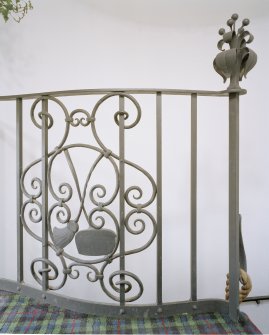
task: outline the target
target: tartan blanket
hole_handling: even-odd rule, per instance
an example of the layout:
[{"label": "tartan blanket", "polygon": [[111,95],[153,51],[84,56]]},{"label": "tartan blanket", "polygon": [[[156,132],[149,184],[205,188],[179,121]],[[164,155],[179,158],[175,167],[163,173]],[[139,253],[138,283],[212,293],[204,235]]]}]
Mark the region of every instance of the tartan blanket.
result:
[{"label": "tartan blanket", "polygon": [[46,304],[38,304],[35,300],[12,293],[4,291],[0,291],[0,333],[55,334],[261,334],[257,327],[250,321],[246,314],[240,313],[240,321],[237,323],[231,321],[227,315],[223,315],[219,313],[187,314],[179,314],[168,317],[143,318],[121,319],[103,316],[101,317],[78,313],[56,307]]}]

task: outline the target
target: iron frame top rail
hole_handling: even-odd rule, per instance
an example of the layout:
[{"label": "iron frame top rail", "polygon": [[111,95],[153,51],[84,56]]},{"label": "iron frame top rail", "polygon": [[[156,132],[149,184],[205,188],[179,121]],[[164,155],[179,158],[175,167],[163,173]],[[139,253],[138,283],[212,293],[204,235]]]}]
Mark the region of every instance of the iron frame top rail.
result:
[{"label": "iron frame top rail", "polygon": [[197,94],[197,96],[205,96],[224,97],[228,97],[230,93],[239,93],[239,95],[243,95],[248,92],[244,89],[239,89],[218,91],[202,90],[195,90],[173,89],[155,89],[147,88],[149,89],[127,88],[115,88],[107,89],[87,89],[73,90],[57,91],[34,93],[3,96],[0,96],[0,101],[10,101],[15,100],[19,98],[26,99],[35,99],[41,96],[64,97],[86,95],[93,95],[115,93],[138,94],[154,94],[161,93],[164,95],[188,95]]}]

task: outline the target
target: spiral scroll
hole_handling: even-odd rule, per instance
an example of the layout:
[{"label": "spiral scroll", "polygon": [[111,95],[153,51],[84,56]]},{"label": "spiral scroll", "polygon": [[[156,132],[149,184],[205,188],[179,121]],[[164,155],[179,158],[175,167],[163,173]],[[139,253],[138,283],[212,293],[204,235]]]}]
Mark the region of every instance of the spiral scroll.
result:
[{"label": "spiral scroll", "polygon": [[[124,294],[128,293],[133,290],[133,285],[130,280],[127,279],[128,277],[132,279],[136,284],[138,287],[138,291],[136,294],[126,298],[125,301],[128,302],[132,302],[140,298],[143,293],[144,289],[143,285],[139,277],[132,273],[133,272],[119,270],[121,271],[119,271],[113,272],[109,277],[109,282],[110,286],[113,290],[115,292],[119,294],[120,292],[120,287],[123,286],[124,288]],[[103,290],[107,295],[108,296],[115,301],[120,301],[120,300],[119,296],[114,294],[109,291],[104,283],[104,282],[103,278],[101,278],[100,282]],[[114,279],[118,277],[119,277],[118,280]]]}]

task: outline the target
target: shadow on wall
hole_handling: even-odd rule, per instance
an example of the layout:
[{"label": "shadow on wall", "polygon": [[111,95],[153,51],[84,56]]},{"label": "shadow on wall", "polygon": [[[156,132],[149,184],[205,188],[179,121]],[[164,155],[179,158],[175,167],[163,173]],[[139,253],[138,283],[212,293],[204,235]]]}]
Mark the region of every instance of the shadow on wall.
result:
[{"label": "shadow on wall", "polygon": [[171,0],[167,1],[157,0],[151,0],[145,1],[141,0],[131,1],[120,0],[108,2],[101,0],[96,1],[91,1],[91,5],[89,6],[86,0],[84,6],[90,9],[94,8],[95,10],[100,11],[110,16],[114,16],[120,20],[132,21],[141,24],[180,28],[182,30],[197,29],[199,26],[199,30],[204,26],[214,25],[218,26],[226,14],[230,15],[239,8],[246,8],[245,14],[248,12],[248,7],[252,8],[251,10],[252,16],[266,16],[269,9],[269,3],[264,2],[258,6],[253,6],[253,0],[237,0],[236,2],[229,0],[222,3],[210,0],[207,0],[200,2],[196,0]]},{"label": "shadow on wall", "polygon": [[[1,154],[0,175],[0,180],[1,190],[0,195],[1,213],[0,211],[1,219],[1,230],[0,251],[1,255],[10,255],[5,257],[1,257],[1,270],[0,277],[4,276],[12,280],[16,272],[16,262],[14,257],[16,254],[16,181],[16,136],[15,113],[8,114],[11,116],[7,118],[7,113],[3,113],[4,108],[1,112],[1,116],[6,117],[6,120],[0,120],[0,150]],[[24,138],[24,142],[29,143],[33,143],[33,137],[29,134],[25,134]],[[33,153],[27,152],[28,157],[34,158]],[[7,109],[6,112],[10,112]]]},{"label": "shadow on wall", "polygon": [[[5,203],[5,188],[6,184],[4,183],[5,175],[5,164],[0,164],[0,183],[1,187],[0,198],[0,203],[3,204]],[[4,143],[8,142],[6,140],[4,128],[0,127],[0,148],[3,148],[4,144]],[[4,238],[5,239],[1,239],[0,248],[0,254],[3,255],[5,251],[6,247],[6,239]],[[6,206],[1,205],[1,211],[0,213],[1,217],[1,221],[6,217]],[[1,233],[2,236],[6,236],[6,231],[5,226],[6,225],[1,222]],[[2,257],[2,266],[5,266],[6,257]],[[3,158],[3,152],[1,149],[1,154]]]},{"label": "shadow on wall", "polygon": [[0,43],[1,47],[0,58],[0,71],[1,75],[0,88],[0,95],[3,95],[2,92],[12,92],[12,88],[14,87],[14,81],[19,89],[23,86],[25,76],[32,76],[31,65],[31,51],[24,50],[18,55],[17,49],[17,45],[21,45],[26,37],[25,34],[23,36],[23,29],[18,29],[19,24],[15,22],[4,23],[1,16],[0,19]]},{"label": "shadow on wall", "polygon": [[[7,227],[11,226],[6,223],[16,222],[14,220],[16,214],[14,206],[14,211],[10,211],[10,206],[7,204],[13,202],[10,198],[10,188],[15,180],[14,176],[12,174],[13,171],[8,169],[10,159],[11,161],[14,157],[16,144],[15,145],[14,127],[11,127],[4,122],[0,122],[0,139],[1,157],[2,161],[0,165],[0,180],[1,190],[0,194],[1,214],[1,236],[0,251],[1,255],[6,254],[10,243],[8,238],[9,234]],[[1,268],[3,272],[0,275],[5,274],[8,263],[8,257],[1,257]]]}]

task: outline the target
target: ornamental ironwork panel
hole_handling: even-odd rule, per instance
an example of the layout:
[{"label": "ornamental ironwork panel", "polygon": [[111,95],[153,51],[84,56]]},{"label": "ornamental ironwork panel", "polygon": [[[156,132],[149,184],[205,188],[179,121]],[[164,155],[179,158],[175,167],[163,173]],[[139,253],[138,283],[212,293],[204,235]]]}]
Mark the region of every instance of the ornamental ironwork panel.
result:
[{"label": "ornamental ironwork panel", "polygon": [[[86,267],[90,270],[86,278],[91,282],[99,281],[101,287],[105,294],[115,301],[130,302],[137,300],[143,294],[143,284],[137,275],[125,269],[124,263],[120,262],[120,269],[108,275],[110,288],[106,286],[104,279],[104,271],[110,263],[119,258],[123,261],[126,256],[141,252],[150,246],[156,237],[157,229],[156,219],[152,213],[146,209],[155,201],[157,190],[156,183],[151,175],[141,167],[125,158],[124,139],[126,130],[134,127],[139,123],[141,116],[141,107],[137,101],[132,95],[124,93],[109,93],[98,100],[91,112],[84,109],[75,109],[70,112],[60,99],[50,96],[43,96],[38,98],[33,102],[30,113],[32,122],[42,133],[42,146],[44,153],[42,157],[32,162],[22,171],[21,182],[21,190],[25,199],[21,208],[21,216],[23,227],[33,238],[42,243],[43,247],[52,249],[60,260],[63,269],[58,268],[48,257],[48,250],[43,250],[43,256],[32,260],[31,267],[31,272],[36,281],[41,285],[45,285],[49,290],[58,290],[64,286],[68,278],[75,279],[79,277],[79,267]],[[120,154],[112,151],[108,144],[103,143],[96,126],[99,108],[103,102],[117,96],[119,104],[114,115],[114,122],[118,126]],[[93,174],[103,160],[108,161],[114,171],[115,187],[110,197],[104,201],[107,191],[105,184],[97,184],[87,189]],[[92,165],[87,168],[88,173],[83,187],[80,186],[79,178],[70,153],[79,148],[95,152],[97,156]],[[48,103],[59,105],[65,120],[62,138],[53,151],[48,151],[48,133],[54,124],[54,120]],[[150,183],[152,190],[148,201],[141,202],[144,190],[139,186],[134,185],[124,189],[124,172],[126,164],[144,175]],[[152,234],[146,243],[141,247],[128,251],[124,249],[124,237],[125,233],[136,235],[143,234],[146,225],[145,216],[152,225]],[[69,133],[71,127],[88,127],[99,146],[88,143],[75,143],[67,144]],[[52,176],[55,163],[62,155],[65,159],[65,165],[60,166],[64,170],[69,169],[73,179],[73,187],[68,181],[56,186],[53,182]],[[30,185],[26,185],[25,181],[28,173],[38,165],[42,165],[45,182],[37,176],[31,179]],[[136,116],[134,121],[128,123],[129,115],[123,104],[127,98],[136,108]],[[79,255],[90,256],[90,259],[80,258],[68,253],[65,249],[74,239]],[[27,219],[36,224],[39,223],[46,227],[41,236],[37,235],[27,224]],[[113,213],[109,207],[118,196],[120,205],[119,214]],[[71,210],[69,204],[75,192],[79,200],[75,210]],[[128,278],[132,278],[138,285],[140,292],[131,296],[132,284]],[[80,229],[80,223],[82,215],[88,224],[88,229]],[[107,217],[114,223],[114,229],[105,228]],[[63,278],[61,283],[55,287],[52,283],[61,274]],[[46,217],[42,219],[42,213],[45,202],[47,209]],[[52,197],[55,202],[49,205],[48,196]],[[132,208],[125,214],[125,204]],[[55,219],[62,227],[55,226]],[[96,264],[101,265],[99,270]],[[38,110],[41,104],[41,112]]]}]

